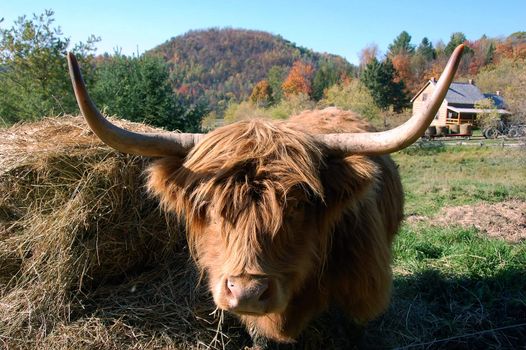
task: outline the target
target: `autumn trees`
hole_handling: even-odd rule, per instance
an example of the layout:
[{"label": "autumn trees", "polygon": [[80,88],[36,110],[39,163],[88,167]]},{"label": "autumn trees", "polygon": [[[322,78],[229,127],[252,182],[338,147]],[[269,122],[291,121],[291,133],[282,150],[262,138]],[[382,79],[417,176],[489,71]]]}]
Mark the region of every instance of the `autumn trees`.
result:
[{"label": "autumn trees", "polygon": [[481,69],[476,78],[477,84],[483,91],[497,91],[504,97],[509,109],[512,113],[512,119],[518,122],[526,124],[526,59],[520,56],[513,58],[504,57],[500,56],[498,63],[489,65]]},{"label": "autumn trees", "polygon": [[314,101],[319,101],[324,97],[327,89],[350,77],[354,72],[351,66],[342,59],[339,60],[335,57],[324,57],[316,63],[304,60],[296,60],[288,71],[277,66],[273,66],[269,71],[266,78],[255,84],[249,99],[253,103],[259,106],[268,106],[272,104],[278,103],[283,99],[290,99],[295,96],[302,95]]},{"label": "autumn trees", "polygon": [[249,100],[257,84],[266,79],[271,90],[271,104],[279,103],[284,97],[283,84],[295,62],[312,66],[314,70],[307,80],[297,79],[286,86],[290,93],[309,90],[308,96],[317,99],[322,98],[323,90],[334,83],[334,76],[340,77],[332,72],[349,71],[353,66],[344,59],[334,55],[318,53],[299,46],[277,35],[255,30],[224,28],[212,28],[204,30],[195,30],[171,39],[147,52],[162,57],[167,61],[170,69],[170,79],[175,91],[188,97],[190,101],[206,103],[220,117],[232,102],[238,103]]},{"label": "autumn trees", "polygon": [[[258,114],[267,113],[274,117],[283,118],[297,107],[308,107],[308,100],[318,107],[335,106],[346,109],[351,109],[372,120],[382,120],[381,115],[385,118],[410,108],[410,98],[432,77],[438,78],[444,67],[450,52],[458,45],[462,43],[467,45],[457,79],[476,79],[484,91],[494,91],[499,90],[505,95],[511,109],[519,116],[524,114],[526,97],[519,86],[522,82],[523,73],[521,69],[526,51],[526,33],[515,33],[505,39],[497,39],[484,36],[470,42],[462,32],[452,33],[447,43],[439,41],[434,44],[425,36],[417,45],[413,44],[411,35],[405,30],[396,37],[383,55],[376,44],[369,44],[360,53],[360,65],[351,69],[340,69],[333,60],[310,61],[306,59],[296,60],[288,71],[280,67],[272,67],[269,71],[267,78],[254,85],[249,101],[259,109]],[[253,114],[245,110],[245,114]],[[390,122],[384,119],[384,124]]]},{"label": "autumn trees", "polygon": [[[434,45],[427,37],[422,38],[418,45],[413,45],[411,35],[403,30],[388,47],[386,53],[382,54],[376,44],[369,44],[360,53],[360,65],[353,70],[341,71],[334,68],[334,61],[313,63],[308,61],[296,61],[287,74],[282,70],[272,69],[272,83],[268,80],[274,91],[268,93],[273,96],[279,91],[279,97],[272,100],[271,105],[295,96],[307,96],[319,106],[336,105],[370,115],[387,115],[386,111],[399,112],[410,106],[409,100],[423,85],[429,79],[439,77],[452,50],[462,42],[467,45],[457,79],[476,79],[484,91],[493,91],[500,90],[505,95],[510,107],[516,115],[524,115],[525,106],[520,102],[526,100],[521,88],[523,73],[521,69],[526,55],[526,33],[515,33],[504,39],[483,37],[471,41],[461,32],[452,33],[447,43],[439,41]],[[373,104],[374,108],[364,107],[364,101]],[[257,84],[254,93],[261,90]],[[361,93],[366,89],[367,95]],[[363,103],[357,103],[361,98]]]},{"label": "autumn trees", "polygon": [[301,94],[310,95],[312,88],[312,83],[311,81],[314,70],[314,68],[311,64],[300,61],[295,61],[288,75],[285,80],[282,84],[282,88],[285,96],[289,96]]},{"label": "autumn trees", "polygon": [[71,45],[70,39],[63,34],[59,26],[54,25],[54,11],[48,10],[31,18],[25,16],[19,17],[11,28],[0,28],[0,126],[6,126],[23,121],[34,121],[50,116],[79,113],[72,89],[65,57],[68,50],[74,52],[82,67],[84,79],[90,86],[94,100],[105,113],[123,118],[169,129],[194,132],[201,130],[201,120],[208,108],[198,104],[190,103],[172,89],[169,67],[162,58],[149,55],[143,55],[136,57],[128,57],[116,52],[112,55],[94,56],[95,45],[100,39],[92,35],[86,41]]},{"label": "autumn trees", "polygon": [[262,80],[255,85],[251,94],[249,98],[250,102],[259,106],[268,106],[272,101],[272,88],[267,80]]},{"label": "autumn trees", "polygon": [[[302,109],[333,105],[354,110],[373,120],[386,112],[400,112],[409,106],[409,100],[429,78],[440,76],[451,50],[461,42],[467,45],[456,79],[474,78],[483,91],[501,91],[514,114],[525,117],[524,69],[526,57],[526,32],[516,32],[505,38],[482,37],[471,41],[461,32],[452,33],[448,42],[433,42],[424,36],[418,44],[412,42],[412,36],[405,30],[396,36],[384,53],[372,42],[360,52],[360,64],[355,66],[338,56],[318,53],[298,46],[280,37],[265,32],[233,29],[216,29],[193,31],[173,39],[137,57],[127,57],[118,53],[94,57],[97,38],[91,35],[86,42],[73,45],[54,23],[52,10],[31,18],[21,17],[12,28],[4,28],[0,19],[0,126],[27,120],[34,120],[50,115],[77,113],[77,108],[70,86],[65,57],[66,50],[73,50],[80,60],[87,83],[92,86],[94,99],[105,112],[172,129],[198,131],[203,114],[210,111],[212,117],[268,114],[276,118],[283,118]],[[210,127],[214,125],[212,118],[208,118]]]}]

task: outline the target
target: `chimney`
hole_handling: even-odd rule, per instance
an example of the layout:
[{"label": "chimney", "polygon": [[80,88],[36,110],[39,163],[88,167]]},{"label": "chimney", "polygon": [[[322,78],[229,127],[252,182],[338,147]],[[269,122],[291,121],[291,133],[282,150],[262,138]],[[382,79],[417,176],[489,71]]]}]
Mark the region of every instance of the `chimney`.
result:
[{"label": "chimney", "polygon": [[468,82],[470,85],[474,85],[474,80],[473,79],[469,79]]},{"label": "chimney", "polygon": [[501,94],[500,90],[497,90],[496,93],[497,96],[500,96],[500,92]]}]

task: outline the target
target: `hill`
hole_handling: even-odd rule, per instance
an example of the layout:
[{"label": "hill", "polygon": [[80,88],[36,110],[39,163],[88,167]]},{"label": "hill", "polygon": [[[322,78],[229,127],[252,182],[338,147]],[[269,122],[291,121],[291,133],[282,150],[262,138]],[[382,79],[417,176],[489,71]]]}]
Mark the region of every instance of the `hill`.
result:
[{"label": "hill", "polygon": [[227,28],[223,29],[212,29],[191,31],[183,35],[173,38],[149,51],[147,54],[160,55],[170,64],[172,82],[175,92],[193,102],[202,101],[221,111],[231,99],[238,102],[248,97],[256,83],[268,77],[268,73],[272,69],[274,77],[283,80],[295,61],[299,60],[312,64],[316,70],[323,64],[328,64],[340,71],[349,74],[355,70],[353,66],[343,58],[335,55],[318,53],[299,46],[279,36],[260,31]]}]

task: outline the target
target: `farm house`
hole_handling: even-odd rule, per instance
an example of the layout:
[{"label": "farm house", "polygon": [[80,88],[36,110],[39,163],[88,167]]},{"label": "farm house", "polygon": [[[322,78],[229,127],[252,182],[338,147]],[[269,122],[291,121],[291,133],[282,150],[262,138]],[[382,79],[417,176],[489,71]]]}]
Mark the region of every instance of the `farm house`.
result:
[{"label": "farm house", "polygon": [[[482,93],[474,83],[472,79],[465,83],[457,82],[453,82],[450,87],[442,104],[431,125],[436,126],[458,125],[465,124],[476,124],[478,114],[484,112],[484,110],[475,108],[475,105],[478,101],[489,98],[493,100],[497,112],[501,115],[509,115],[510,113],[506,108],[505,102],[499,91],[495,93]],[[424,105],[434,91],[437,82],[435,78],[432,78],[422,87],[412,99],[413,109],[413,113],[417,113]]]}]

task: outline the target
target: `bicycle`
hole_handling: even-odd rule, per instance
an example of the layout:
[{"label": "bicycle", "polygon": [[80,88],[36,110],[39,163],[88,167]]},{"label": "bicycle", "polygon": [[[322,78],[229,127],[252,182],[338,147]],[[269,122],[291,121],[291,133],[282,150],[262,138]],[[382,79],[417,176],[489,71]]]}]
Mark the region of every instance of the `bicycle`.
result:
[{"label": "bicycle", "polygon": [[526,125],[512,125],[514,126],[510,126],[508,131],[507,134],[508,137],[513,138],[525,137],[526,135]]}]

